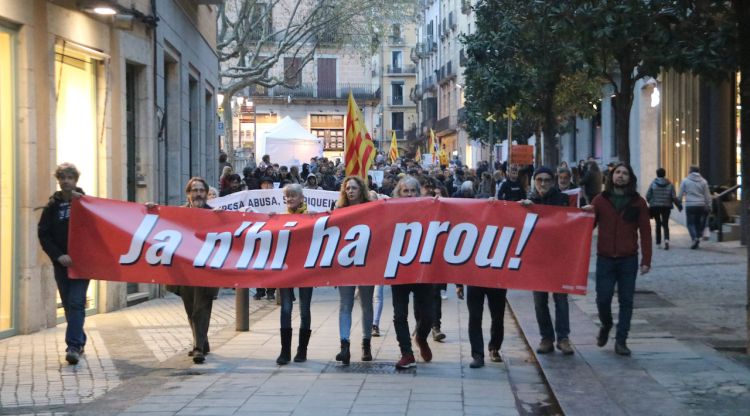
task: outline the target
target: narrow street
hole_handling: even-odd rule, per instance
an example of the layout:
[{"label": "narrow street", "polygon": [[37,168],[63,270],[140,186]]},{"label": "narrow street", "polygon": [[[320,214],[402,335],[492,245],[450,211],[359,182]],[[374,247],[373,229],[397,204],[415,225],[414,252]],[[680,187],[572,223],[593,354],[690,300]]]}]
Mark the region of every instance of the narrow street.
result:
[{"label": "narrow street", "polygon": [[78,366],[67,366],[62,357],[64,326],[0,341],[0,414],[90,415],[355,415],[359,414],[438,415],[637,415],[650,414],[679,415],[740,414],[750,407],[750,360],[735,352],[744,341],[744,276],[743,249],[737,245],[706,242],[699,251],[689,250],[685,229],[675,224],[671,251],[655,250],[654,271],[639,279],[631,338],[632,358],[615,356],[611,343],[602,349],[595,346],[597,325],[592,261],[588,295],[571,297],[571,338],[577,354],[539,356],[533,351],[539,340],[530,292],[510,291],[501,364],[488,361],[484,368],[471,370],[465,302],[456,299],[452,284],[443,305],[443,331],[448,335],[444,343],[430,342],[435,356],[432,363],[419,362],[415,370],[397,372],[393,366],[399,355],[391,320],[392,309],[387,288],[380,338],[373,338],[374,362],[360,363],[359,307],[355,306],[352,333],[352,365],[344,368],[332,359],[338,349],[338,296],[334,287],[315,288],[312,309],[313,330],[308,362],[280,367],[274,363],[279,349],[278,308],[273,301],[251,301],[251,331],[234,332],[234,292],[224,289],[216,302],[209,335],[212,349],[205,365],[196,365],[186,356],[191,338],[179,298],[172,295],[111,313],[92,316],[85,322],[89,339],[84,358]]}]

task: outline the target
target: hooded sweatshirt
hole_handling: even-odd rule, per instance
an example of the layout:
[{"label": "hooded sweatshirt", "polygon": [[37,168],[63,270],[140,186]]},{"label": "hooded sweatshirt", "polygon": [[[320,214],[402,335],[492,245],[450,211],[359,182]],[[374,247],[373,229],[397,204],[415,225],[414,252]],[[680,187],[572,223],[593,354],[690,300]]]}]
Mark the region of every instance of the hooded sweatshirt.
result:
[{"label": "hooded sweatshirt", "polygon": [[709,208],[711,205],[711,196],[708,184],[704,178],[697,172],[692,172],[681,182],[680,191],[678,198],[682,200],[684,196],[686,207],[702,207]]},{"label": "hooded sweatshirt", "polygon": [[673,184],[666,178],[657,177],[651,184],[647,192],[646,199],[650,207],[658,207],[671,208],[674,200],[676,199],[676,195]]}]

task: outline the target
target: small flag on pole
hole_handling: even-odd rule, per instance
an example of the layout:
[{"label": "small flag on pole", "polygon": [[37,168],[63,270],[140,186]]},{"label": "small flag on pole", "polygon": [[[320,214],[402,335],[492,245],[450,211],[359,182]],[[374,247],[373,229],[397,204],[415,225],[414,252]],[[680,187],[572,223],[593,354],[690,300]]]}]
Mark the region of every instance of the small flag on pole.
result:
[{"label": "small flag on pole", "polygon": [[431,128],[430,131],[430,144],[429,148],[432,156],[432,163],[435,165],[438,159],[438,145],[436,139],[435,141],[435,136],[434,132]]},{"label": "small flag on pole", "polygon": [[391,161],[391,163],[396,163],[395,162],[399,157],[399,152],[398,150],[396,134],[395,130],[393,130],[392,133],[392,137],[391,144],[389,152],[389,156]]},{"label": "small flag on pole", "polygon": [[415,158],[416,162],[420,165],[422,164],[422,157],[420,149],[420,147],[418,147],[416,153]]},{"label": "small flag on pole", "polygon": [[345,134],[345,175],[354,175],[366,179],[368,174],[369,169],[373,163],[376,153],[375,146],[366,128],[362,114],[353,98],[351,90],[349,94],[346,129]]}]

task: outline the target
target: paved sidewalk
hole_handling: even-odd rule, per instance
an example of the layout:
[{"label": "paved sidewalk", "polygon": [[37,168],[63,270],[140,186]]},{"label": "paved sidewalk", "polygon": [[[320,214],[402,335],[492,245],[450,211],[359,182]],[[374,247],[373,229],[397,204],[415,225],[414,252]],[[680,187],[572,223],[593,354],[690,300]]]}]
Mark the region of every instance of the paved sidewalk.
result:
[{"label": "paved sidewalk", "polygon": [[[571,339],[577,353],[567,358],[561,354],[537,355],[541,369],[566,415],[732,415],[747,414],[750,407],[750,365],[744,356],[734,359],[713,349],[726,345],[743,345],[746,338],[745,315],[745,248],[718,243],[702,242],[700,250],[689,250],[690,241],[684,228],[674,223],[671,229],[671,246],[669,252],[655,247],[651,273],[638,278],[631,332],[628,344],[633,352],[632,357],[620,357],[613,353],[614,338],[603,348],[598,348],[594,342],[599,329],[595,297],[595,256],[592,256],[587,296],[570,296]],[[535,347],[540,339],[530,292],[510,291],[509,302],[530,345]],[[612,312],[617,313],[618,305],[615,297]]]},{"label": "paved sidewalk", "polygon": [[[0,414],[16,414],[46,410],[52,412],[95,401],[121,386],[127,380],[157,369],[168,360],[177,358],[187,366],[188,361],[185,355],[192,343],[192,336],[188,326],[181,300],[172,294],[165,298],[157,299],[115,312],[88,317],[86,321],[87,342],[86,351],[78,365],[70,366],[64,360],[65,343],[64,338],[65,324],[29,335],[19,335],[0,341]],[[226,289],[214,304],[209,336],[216,345],[222,342],[221,332],[227,328],[234,329],[234,292]],[[256,312],[265,307],[263,303],[252,302],[250,312]]]},{"label": "paved sidewalk", "polygon": [[[348,369],[332,360],[338,349],[338,295],[334,288],[316,288],[313,295],[312,314],[313,332],[306,364],[292,363],[281,368],[274,363],[279,351],[279,313],[271,313],[253,324],[250,332],[237,335],[210,355],[207,364],[190,368],[196,373],[165,384],[125,410],[121,415],[323,415],[327,416],[368,414],[389,415],[517,415],[516,402],[505,363],[489,363],[483,369],[469,369],[470,354],[466,331],[467,314],[465,304],[452,298],[443,302],[443,330],[449,335],[445,343],[430,342],[435,356],[431,363],[418,362],[416,370],[396,371],[393,365],[400,355],[391,322],[390,296],[387,296],[381,324],[382,337],[373,339],[374,362],[360,363],[360,314],[358,306],[354,308],[352,334],[352,363]],[[294,326],[298,326],[297,305],[295,304]],[[293,350],[297,343],[295,327]]]}]

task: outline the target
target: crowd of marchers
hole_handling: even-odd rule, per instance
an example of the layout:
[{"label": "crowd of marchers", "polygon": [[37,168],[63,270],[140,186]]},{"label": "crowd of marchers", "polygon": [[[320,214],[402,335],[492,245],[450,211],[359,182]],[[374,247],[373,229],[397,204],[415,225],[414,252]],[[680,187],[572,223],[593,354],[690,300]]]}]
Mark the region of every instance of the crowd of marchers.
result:
[{"label": "crowd of marchers", "polygon": [[[400,159],[388,164],[382,154],[378,154],[372,169],[382,171],[382,180],[375,184],[372,177],[344,176],[344,163],[316,157],[301,166],[278,166],[265,154],[260,163],[246,166],[241,177],[233,172],[224,154],[218,161],[222,174],[215,188],[199,177],[191,178],[185,186],[186,208],[208,209],[208,199],[246,189],[283,188],[288,214],[307,213],[303,195],[304,188],[335,190],[340,194],[332,210],[369,202],[379,198],[436,197],[493,199],[515,201],[524,206],[535,204],[569,206],[571,200],[564,192],[579,188],[581,209],[594,213],[598,230],[596,252],[596,301],[600,323],[596,344],[602,348],[609,342],[611,330],[615,327],[611,304],[616,290],[619,306],[613,352],[627,357],[632,353],[627,345],[637,275],[648,273],[651,266],[652,248],[650,218],[656,221],[656,244],[669,250],[669,216],[673,206],[681,210],[684,202],[693,249],[698,249],[712,196],[697,167],[681,182],[679,193],[659,168],[645,198],[637,192],[637,179],[631,167],[624,163],[611,164],[602,169],[593,158],[570,167],[564,162],[556,168],[482,162],[474,169],[442,157],[428,167],[409,159]],[[74,366],[83,357],[86,338],[84,328],[87,279],[69,279],[67,269],[75,262],[68,254],[68,229],[71,201],[85,192],[76,186],[80,173],[73,164],[63,163],[54,171],[60,190],[54,193],[42,213],[38,229],[40,243],[54,265],[55,277],[67,320],[65,359]],[[415,367],[414,344],[424,362],[430,362],[433,356],[429,341],[444,342],[447,336],[441,329],[442,302],[446,297],[446,285],[422,284],[389,285],[393,307],[393,326],[401,354],[396,364],[397,369]],[[280,319],[280,354],[275,362],[279,365],[305,361],[312,332],[311,307],[314,287],[256,289],[254,299],[275,299],[275,290],[279,289]],[[456,296],[466,302],[469,314],[468,332],[472,356],[471,369],[485,366],[485,350],[482,322],[486,299],[491,322],[487,353],[492,362],[502,362],[506,289],[458,285]],[[361,361],[372,361],[371,338],[380,336],[385,286],[338,286],[340,347],[334,358],[348,366],[352,358],[351,335],[353,303],[358,298],[362,315]],[[575,346],[571,341],[567,293],[552,293],[554,320],[549,308],[549,292],[532,292],[541,341],[536,350],[539,354],[553,353],[556,348],[565,355],[573,355]],[[212,304],[218,293],[218,288],[170,285],[167,289],[181,297],[193,335],[193,342],[188,354],[196,364],[203,363],[210,351],[208,335]],[[296,353],[292,358],[293,329],[291,316],[295,301],[301,311]],[[412,295],[416,328],[409,330],[409,303]]]}]

